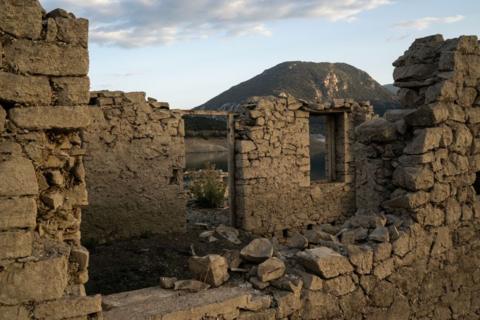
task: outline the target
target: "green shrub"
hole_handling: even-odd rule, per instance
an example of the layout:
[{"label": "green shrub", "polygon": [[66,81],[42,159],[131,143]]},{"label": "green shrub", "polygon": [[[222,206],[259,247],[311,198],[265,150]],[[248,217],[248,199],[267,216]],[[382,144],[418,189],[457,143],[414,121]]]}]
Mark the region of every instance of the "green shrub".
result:
[{"label": "green shrub", "polygon": [[197,172],[193,175],[190,189],[198,206],[205,208],[216,208],[223,207],[225,196],[226,187],[221,175],[220,171],[215,170],[215,167],[210,165],[205,169]]}]

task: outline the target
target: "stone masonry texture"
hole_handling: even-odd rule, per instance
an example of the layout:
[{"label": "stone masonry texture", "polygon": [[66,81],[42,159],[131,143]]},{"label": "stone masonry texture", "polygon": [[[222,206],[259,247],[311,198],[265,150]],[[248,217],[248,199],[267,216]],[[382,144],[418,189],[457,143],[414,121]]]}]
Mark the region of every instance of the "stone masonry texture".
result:
[{"label": "stone masonry texture", "polygon": [[82,208],[88,204],[83,161],[85,151],[80,131],[91,122],[87,107],[81,105],[88,102],[89,89],[88,72],[88,20],[78,19],[63,10],[56,10],[47,14],[36,0],[0,0],[0,225],[0,320],[33,319],[97,319],[101,317],[101,297],[86,297],[83,285],[88,279],[88,265],[81,261],[88,261],[88,251],[81,246],[80,225]]},{"label": "stone masonry texture", "polygon": [[[226,286],[190,294],[162,291],[163,300],[138,303],[137,309],[123,306],[106,311],[106,319],[125,320],[141,307],[148,316],[164,319],[254,319],[399,320],[462,319],[475,320],[480,318],[480,203],[478,197],[479,147],[479,112],[480,46],[476,36],[464,36],[448,41],[437,35],[417,40],[394,64],[395,85],[399,87],[403,109],[388,111],[383,118],[363,119],[354,129],[352,170],[354,200],[353,211],[345,216],[340,213],[328,223],[319,222],[311,227],[305,224],[316,222],[307,214],[297,220],[298,206],[292,196],[307,199],[310,193],[299,194],[297,186],[308,189],[307,153],[304,148],[309,107],[290,97],[267,97],[254,99],[245,113],[237,118],[236,172],[237,212],[244,228],[262,234],[276,231],[276,226],[298,229],[296,245],[278,236],[272,240],[267,258],[273,255],[286,266],[283,276],[276,280],[263,282],[252,276],[260,274],[263,267],[253,265],[236,288]],[[281,111],[291,114],[287,121],[293,129],[272,130],[268,122],[269,113],[278,112],[276,119],[282,119]],[[138,294],[154,294],[157,289],[153,288]],[[248,247],[259,241],[268,243],[269,239],[256,239]],[[298,162],[306,164],[304,170],[298,170]],[[287,132],[296,137],[291,140],[282,132]],[[269,175],[267,166],[278,175]],[[296,217],[289,221],[289,213]]]},{"label": "stone masonry texture", "polygon": [[103,91],[92,93],[92,105],[88,108],[92,118],[92,123],[83,135],[89,153],[85,158],[85,166],[89,196],[89,206],[84,211],[82,226],[83,239],[87,241],[101,242],[124,238],[137,237],[145,234],[186,232],[186,204],[183,186],[183,172],[185,165],[184,126],[182,114],[169,110],[167,104],[155,101],[151,98],[146,101],[144,92],[130,93]]},{"label": "stone masonry texture", "polygon": [[[330,104],[309,105],[290,96],[283,97],[266,97],[254,98],[243,106],[246,111],[237,118],[235,125],[236,136],[235,151],[235,196],[238,225],[257,234],[275,234],[285,229],[301,228],[310,225],[343,220],[355,212],[355,180],[354,157],[351,150],[354,140],[354,127],[374,116],[372,106],[368,103],[358,103],[350,99],[339,99]],[[325,183],[314,183],[310,181],[309,126],[309,116],[315,114],[327,115],[335,124],[335,136],[336,180]]]},{"label": "stone masonry texture", "polygon": [[[371,115],[371,105],[345,99],[326,105],[310,105],[289,96],[254,98],[235,120],[235,205],[239,226],[256,234],[275,235],[285,229],[295,229],[302,245],[285,249],[277,242],[271,247],[277,263],[282,264],[283,277],[269,282],[254,281],[262,290],[225,286],[197,293],[174,294],[162,292],[164,305],[144,299],[145,315],[139,310],[112,309],[107,312],[107,319],[284,319],[407,320],[480,319],[480,203],[478,198],[480,161],[480,45],[475,35],[446,40],[437,35],[416,40],[395,63],[394,77],[403,109],[389,111],[381,118]],[[160,212],[160,220],[146,220],[158,232],[185,228],[182,171],[184,164],[182,116],[140,93],[96,92],[90,98],[88,75],[88,22],[60,9],[46,13],[37,0],[0,0],[0,257],[0,319],[103,320],[101,296],[87,297],[83,286],[88,280],[88,252],[81,244],[82,211],[88,204],[87,185],[91,195],[93,212],[121,211],[135,233],[145,231],[144,220]],[[335,180],[320,184],[309,181],[308,120],[313,113],[327,113],[335,125],[336,149]],[[86,230],[105,224],[100,216],[87,218]],[[127,192],[135,211],[111,197],[127,197]],[[135,188],[127,191],[113,179],[114,175]],[[110,233],[128,230],[113,225],[105,237],[116,237]],[[163,197],[157,197],[147,188],[160,188]],[[142,213],[132,218],[132,212]]]}]

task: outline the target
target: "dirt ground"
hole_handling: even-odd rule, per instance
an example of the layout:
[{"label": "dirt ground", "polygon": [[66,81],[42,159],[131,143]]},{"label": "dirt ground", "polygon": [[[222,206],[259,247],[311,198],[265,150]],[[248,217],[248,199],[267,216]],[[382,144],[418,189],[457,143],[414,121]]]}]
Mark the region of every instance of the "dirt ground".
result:
[{"label": "dirt ground", "polygon": [[[188,260],[191,255],[191,245],[199,256],[214,253],[221,254],[225,250],[240,249],[249,242],[250,238],[248,234],[240,232],[239,238],[243,244],[235,244],[216,235],[219,240],[211,243],[199,237],[202,232],[213,229],[221,223],[228,224],[229,218],[229,209],[218,210],[190,209],[188,215],[188,230],[187,234],[155,235],[122,241],[118,241],[111,243],[88,248],[90,252],[90,264],[89,271],[90,279],[86,286],[87,294],[109,294],[139,289],[159,285],[159,277],[164,276],[170,276],[182,279],[188,279],[192,277],[188,269]],[[203,223],[209,226],[200,225]]]}]

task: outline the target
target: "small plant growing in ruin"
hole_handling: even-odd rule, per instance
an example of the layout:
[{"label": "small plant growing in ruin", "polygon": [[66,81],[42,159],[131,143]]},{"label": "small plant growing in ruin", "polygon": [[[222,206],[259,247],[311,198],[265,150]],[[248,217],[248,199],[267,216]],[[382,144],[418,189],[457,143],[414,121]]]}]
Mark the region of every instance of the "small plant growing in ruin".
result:
[{"label": "small plant growing in ruin", "polygon": [[226,187],[221,174],[221,171],[215,170],[215,166],[208,164],[206,169],[197,172],[192,176],[191,191],[198,206],[205,208],[217,208],[222,207],[224,203]]}]

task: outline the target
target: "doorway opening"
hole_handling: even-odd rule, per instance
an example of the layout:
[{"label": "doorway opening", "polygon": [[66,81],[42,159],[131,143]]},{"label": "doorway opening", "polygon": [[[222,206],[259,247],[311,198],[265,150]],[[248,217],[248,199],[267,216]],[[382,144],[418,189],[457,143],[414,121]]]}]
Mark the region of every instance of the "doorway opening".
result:
[{"label": "doorway opening", "polygon": [[185,159],[184,186],[187,199],[187,224],[224,225],[234,226],[233,194],[233,149],[234,145],[233,136],[233,115],[196,111],[184,115],[185,131]]}]

